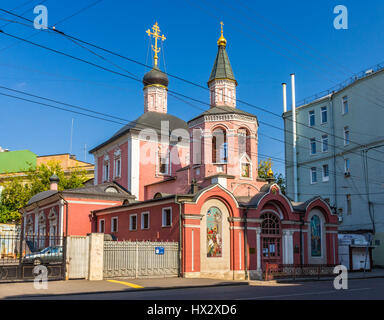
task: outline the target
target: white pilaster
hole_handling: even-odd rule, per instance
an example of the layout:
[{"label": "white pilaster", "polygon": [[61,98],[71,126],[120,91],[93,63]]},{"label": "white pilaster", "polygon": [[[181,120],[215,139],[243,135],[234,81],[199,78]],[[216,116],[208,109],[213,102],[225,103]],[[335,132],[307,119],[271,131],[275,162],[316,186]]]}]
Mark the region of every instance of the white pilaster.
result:
[{"label": "white pilaster", "polygon": [[293,231],[289,230],[283,230],[283,238],[282,236],[283,244],[283,264],[293,264],[294,261],[293,256]]},{"label": "white pilaster", "polygon": [[260,272],[261,272],[261,235],[261,228],[259,227],[257,228],[256,229],[256,238],[257,262],[257,271]]}]

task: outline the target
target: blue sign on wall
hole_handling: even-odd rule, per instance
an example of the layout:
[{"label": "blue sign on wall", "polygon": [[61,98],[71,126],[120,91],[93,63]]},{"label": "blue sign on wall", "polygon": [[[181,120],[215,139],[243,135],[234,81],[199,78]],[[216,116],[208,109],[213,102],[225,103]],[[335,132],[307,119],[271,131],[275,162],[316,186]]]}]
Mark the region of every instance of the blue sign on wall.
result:
[{"label": "blue sign on wall", "polygon": [[164,247],[155,247],[155,254],[162,255],[164,254]]}]

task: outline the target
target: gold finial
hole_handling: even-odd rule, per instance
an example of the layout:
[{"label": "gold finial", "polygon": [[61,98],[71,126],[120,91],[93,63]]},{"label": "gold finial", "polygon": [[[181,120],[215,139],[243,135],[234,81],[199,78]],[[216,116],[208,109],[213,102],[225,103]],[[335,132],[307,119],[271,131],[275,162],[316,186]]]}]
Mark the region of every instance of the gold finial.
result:
[{"label": "gold finial", "polygon": [[273,172],[271,167],[268,171],[267,175],[269,176],[267,177],[273,177]]},{"label": "gold finial", "polygon": [[163,41],[167,39],[166,38],[164,35],[160,35],[160,29],[157,22],[153,25],[152,29],[153,31],[152,33],[149,28],[146,32],[150,38],[152,35],[155,40],[155,46],[151,45],[153,50],[155,54],[154,59],[154,64],[156,68],[158,64],[158,55],[156,55],[160,52],[160,48],[158,48],[157,42],[159,38]]},{"label": "gold finial", "polygon": [[221,28],[221,35],[217,42],[218,46],[226,46],[227,40],[224,38],[223,33],[223,27],[224,23],[222,21],[220,22]]}]

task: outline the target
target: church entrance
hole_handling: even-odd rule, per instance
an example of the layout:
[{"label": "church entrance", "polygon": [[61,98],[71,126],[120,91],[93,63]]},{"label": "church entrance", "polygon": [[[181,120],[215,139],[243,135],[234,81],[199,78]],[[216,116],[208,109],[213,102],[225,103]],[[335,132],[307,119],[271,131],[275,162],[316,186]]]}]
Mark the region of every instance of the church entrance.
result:
[{"label": "church entrance", "polygon": [[261,235],[262,249],[262,269],[265,270],[266,263],[273,264],[282,264],[282,242],[281,231],[280,220],[278,216],[272,213],[266,213],[261,216],[262,222],[261,227],[262,231]]}]

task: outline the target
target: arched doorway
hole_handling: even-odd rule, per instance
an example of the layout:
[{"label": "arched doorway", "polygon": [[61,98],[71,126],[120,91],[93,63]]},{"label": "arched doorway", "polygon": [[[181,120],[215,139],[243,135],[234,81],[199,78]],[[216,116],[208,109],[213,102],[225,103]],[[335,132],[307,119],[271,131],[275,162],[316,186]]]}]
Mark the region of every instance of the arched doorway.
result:
[{"label": "arched doorway", "polygon": [[279,217],[273,213],[269,212],[261,215],[262,222],[261,225],[261,244],[262,267],[264,271],[266,263],[278,264],[282,264],[282,247],[281,226]]}]

